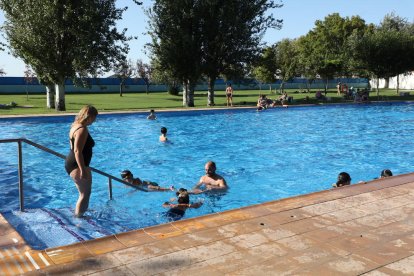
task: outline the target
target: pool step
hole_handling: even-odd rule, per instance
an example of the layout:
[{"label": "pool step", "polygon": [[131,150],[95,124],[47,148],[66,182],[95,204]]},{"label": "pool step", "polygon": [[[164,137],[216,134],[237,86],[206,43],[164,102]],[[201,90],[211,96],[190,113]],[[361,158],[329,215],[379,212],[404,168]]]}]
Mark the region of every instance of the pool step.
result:
[{"label": "pool step", "polygon": [[10,247],[6,248],[0,248],[0,275],[19,275],[28,272],[42,269],[46,267],[51,265],[51,260],[47,255],[42,252],[34,251],[20,251],[15,247]]}]

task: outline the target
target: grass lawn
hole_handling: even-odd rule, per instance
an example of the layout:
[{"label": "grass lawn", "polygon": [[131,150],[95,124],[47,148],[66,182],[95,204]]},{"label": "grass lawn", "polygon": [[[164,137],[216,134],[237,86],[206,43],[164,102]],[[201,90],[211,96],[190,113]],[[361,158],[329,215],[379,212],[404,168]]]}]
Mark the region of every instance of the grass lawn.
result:
[{"label": "grass lawn", "polygon": [[[72,113],[77,112],[86,104],[92,104],[100,111],[134,111],[154,109],[173,109],[182,108],[182,95],[176,96],[169,95],[165,92],[152,92],[148,94],[141,92],[136,93],[126,93],[121,98],[118,93],[108,94],[68,94],[65,96],[66,104],[66,112],[58,112],[53,109],[51,110],[46,108],[46,94],[37,94],[26,96],[25,94],[13,95],[6,95],[0,94],[0,104],[8,104],[13,101],[19,106],[11,108],[0,108],[0,116],[10,115],[49,114]],[[272,93],[268,90],[246,90],[242,91],[235,90],[233,100],[234,106],[255,106],[259,95],[264,93],[269,98],[274,99],[279,97],[279,94]],[[370,92],[370,101],[414,100],[414,93],[412,90],[410,96],[400,96],[396,95],[396,90],[390,89],[381,89],[379,100],[375,92]],[[293,104],[318,103],[315,99],[314,94],[316,90],[309,93],[297,93],[293,90],[286,90],[289,96],[293,96],[294,100]],[[195,108],[205,108],[207,105],[207,92],[203,91],[195,91]],[[215,107],[226,107],[226,101],[224,91],[215,91]],[[345,102],[341,97],[336,95],[336,90],[329,90],[327,96],[331,98],[331,103]],[[310,101],[305,101],[306,96],[310,97]]]}]

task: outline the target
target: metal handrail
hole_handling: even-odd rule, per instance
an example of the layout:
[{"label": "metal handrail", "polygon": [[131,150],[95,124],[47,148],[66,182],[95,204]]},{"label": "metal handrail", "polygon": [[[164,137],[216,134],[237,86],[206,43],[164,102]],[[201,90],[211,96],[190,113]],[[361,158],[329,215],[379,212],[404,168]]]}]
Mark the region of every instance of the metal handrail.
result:
[{"label": "metal handrail", "polygon": [[[66,156],[34,142],[25,138],[16,138],[12,139],[0,139],[0,143],[18,143],[18,165],[19,187],[19,195],[20,211],[24,211],[24,199],[23,178],[23,173],[22,146],[22,142],[28,144],[60,158],[65,159]],[[91,171],[95,172],[108,178],[108,182],[109,198],[111,201],[113,199],[112,188],[112,180],[115,180],[127,186],[132,187],[139,190],[147,192],[147,190],[141,187],[132,184],[114,176],[100,170],[90,167]]]}]

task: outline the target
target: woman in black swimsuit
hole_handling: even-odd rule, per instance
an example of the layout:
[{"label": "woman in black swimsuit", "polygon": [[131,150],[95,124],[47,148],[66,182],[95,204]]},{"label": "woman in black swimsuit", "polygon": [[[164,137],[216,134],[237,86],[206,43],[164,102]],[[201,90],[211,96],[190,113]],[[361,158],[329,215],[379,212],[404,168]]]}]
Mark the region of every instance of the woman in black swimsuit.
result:
[{"label": "woman in black swimsuit", "polygon": [[79,197],[76,205],[75,216],[82,217],[88,208],[91,193],[92,177],[89,166],[92,156],[92,148],[96,144],[89,133],[87,126],[91,125],[95,120],[98,114],[97,109],[89,104],[81,109],[70,129],[69,135],[70,143],[70,151],[65,160],[65,168],[67,172],[73,180],[79,192]]}]

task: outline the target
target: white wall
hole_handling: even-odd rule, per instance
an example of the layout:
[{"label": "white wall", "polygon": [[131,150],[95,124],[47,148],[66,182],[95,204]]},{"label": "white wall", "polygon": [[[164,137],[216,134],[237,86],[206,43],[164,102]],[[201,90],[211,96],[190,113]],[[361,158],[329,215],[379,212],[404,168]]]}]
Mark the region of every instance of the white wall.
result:
[{"label": "white wall", "polygon": [[[414,90],[414,71],[410,73],[412,74],[407,75],[401,74],[399,78],[399,88],[402,89],[410,90]],[[389,81],[389,88],[394,89],[398,88],[397,87],[397,77],[391,77]],[[385,83],[385,79],[380,79],[379,84],[379,88],[384,88]],[[373,89],[376,87],[376,79],[372,79],[371,81],[370,79],[370,84]]]}]

